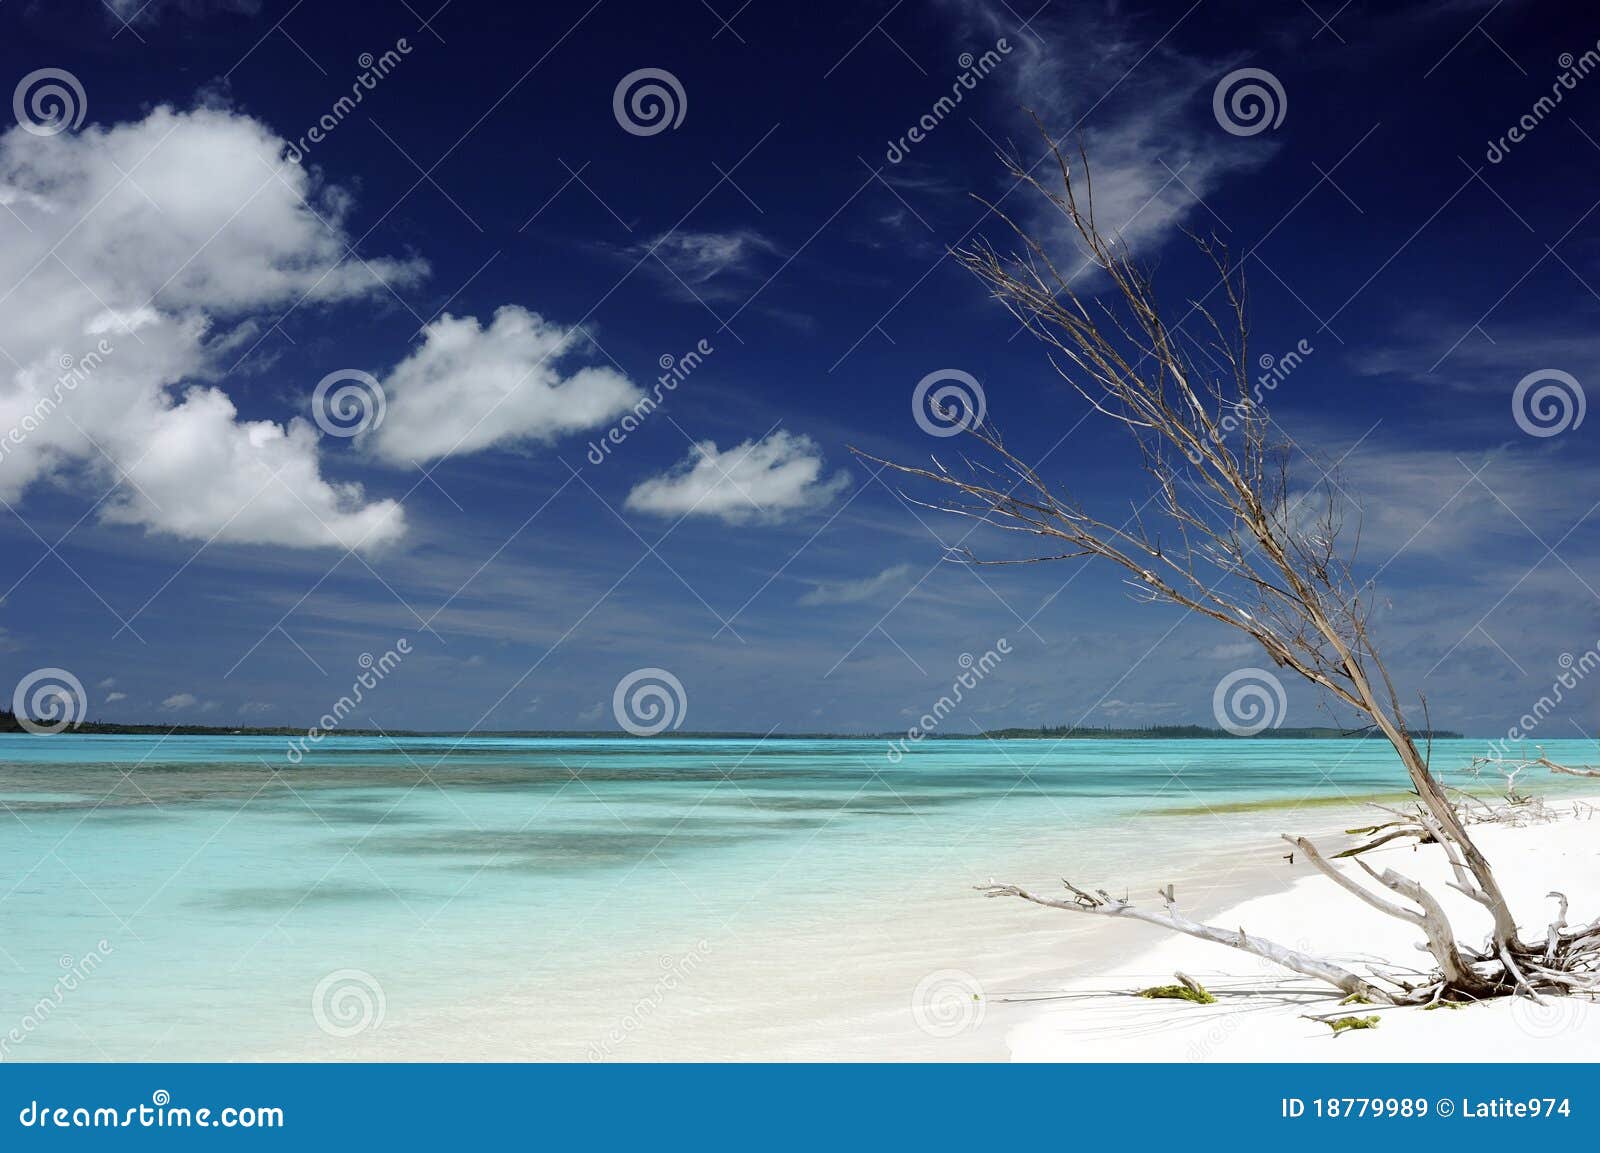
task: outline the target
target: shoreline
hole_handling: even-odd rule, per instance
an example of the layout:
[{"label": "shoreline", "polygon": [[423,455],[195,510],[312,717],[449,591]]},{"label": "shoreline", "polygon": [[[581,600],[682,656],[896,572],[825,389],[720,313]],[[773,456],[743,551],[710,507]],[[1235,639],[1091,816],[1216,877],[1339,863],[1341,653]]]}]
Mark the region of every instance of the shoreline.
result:
[{"label": "shoreline", "polygon": [[[665,1061],[970,1061],[1379,1060],[1437,1055],[1406,1049],[1443,1028],[1459,1037],[1464,1060],[1484,1055],[1480,1042],[1531,1059],[1580,1059],[1600,1051],[1600,1015],[1557,1046],[1544,1042],[1540,1020],[1504,1004],[1446,1013],[1400,1010],[1420,1022],[1338,1038],[1300,1015],[1336,1007],[1338,994],[1253,957],[1143,924],[1080,916],[1012,900],[986,900],[969,887],[977,878],[955,868],[913,902],[904,883],[833,892],[830,915],[727,941],[657,941],[655,951],[629,953],[571,977],[559,990],[533,980],[496,988],[448,1006],[392,1016],[387,1028],[351,1042],[259,1055],[265,1059]],[[1374,957],[1413,959],[1411,928],[1369,910],[1300,860],[1289,866],[1279,832],[1302,832],[1327,847],[1346,839],[1343,829],[1369,822],[1373,811],[1354,798],[1342,807],[1314,806],[1303,823],[1289,804],[1212,815],[1216,836],[1203,848],[1194,848],[1194,816],[1144,822],[1148,850],[1126,871],[1088,869],[1071,879],[1091,889],[1105,883],[1150,896],[1170,882],[1185,913],[1216,924],[1239,924],[1292,946],[1329,953],[1352,965]],[[1550,844],[1586,848],[1592,871],[1563,873],[1574,892],[1573,922],[1600,915],[1600,812],[1593,819],[1514,829],[1476,825],[1530,926],[1546,913],[1537,872],[1517,865],[1516,845],[1533,846],[1523,857],[1546,861]],[[1040,888],[1056,886],[1062,865],[1094,856],[1083,844],[1031,847],[1011,862],[995,862],[995,875]],[[1198,978],[1219,997],[1217,1007],[1134,998],[1137,988],[1169,983],[1176,968]],[[1444,879],[1420,870],[1410,848],[1384,848],[1373,855],[1439,890]],[[1558,794],[1553,805],[1600,801],[1600,792]],[[1566,1031],[1570,1006],[1558,1006],[1557,1032]]]},{"label": "shoreline", "polygon": [[[1247,954],[1154,928],[1152,942],[1094,976],[1079,976],[1057,986],[1009,1031],[1007,1041],[1010,1059],[1023,1062],[1320,1061],[1585,1061],[1600,1058],[1600,1000],[1588,997],[1502,1000],[1440,1012],[1413,1007],[1360,1006],[1342,1010],[1338,991]],[[1299,860],[1287,885],[1256,893],[1213,914],[1193,907],[1184,911],[1217,924],[1235,925],[1363,971],[1366,964],[1416,968],[1430,963],[1415,947],[1421,932],[1366,906]],[[1560,887],[1571,897],[1570,923],[1583,924],[1600,915],[1600,809],[1600,791],[1559,796],[1551,806],[1564,815],[1552,822],[1522,825],[1477,824],[1472,827],[1529,933],[1540,929],[1555,906],[1547,894]],[[1395,844],[1366,855],[1373,864],[1412,876],[1440,897],[1465,943],[1477,941],[1489,924],[1483,911],[1449,888],[1445,862],[1437,847]],[[1198,980],[1218,999],[1215,1005],[1137,998],[1137,989],[1171,983],[1179,970]],[[1376,1015],[1379,1026],[1335,1037],[1326,1025],[1308,1016]]]},{"label": "shoreline", "polygon": [[[1224,925],[1258,900],[1302,900],[1279,833],[1305,833],[1332,847],[1342,829],[1379,820],[1369,802],[1395,796],[1396,774],[1378,746],[1193,742],[1168,749],[1121,741],[1027,757],[981,742],[925,746],[904,765],[884,769],[871,746],[755,749],[593,742],[551,749],[517,742],[434,766],[435,788],[422,788],[406,757],[332,759],[263,794],[260,768],[229,742],[130,739],[107,752],[70,739],[16,742],[0,793],[27,824],[6,846],[15,874],[36,877],[5,909],[24,968],[0,978],[0,990],[26,1005],[55,979],[58,958],[104,936],[116,944],[114,975],[63,1006],[27,1049],[33,1059],[72,1059],[86,1027],[107,1059],[966,1061],[1012,1057],[1017,1029],[1097,988],[1172,939],[1161,928],[983,898],[973,887],[991,879],[1059,892],[1060,878],[1149,902],[1170,883],[1186,913]],[[372,1018],[349,1030],[316,1014],[351,975],[371,991]],[[1594,784],[1553,779],[1536,787],[1549,800],[1591,794]],[[140,1020],[155,1005],[173,1027],[152,1040]],[[1331,925],[1348,925],[1355,901],[1343,895],[1325,913]],[[108,894],[109,910],[82,907],[85,882]],[[1516,912],[1530,923],[1543,915],[1541,888]],[[133,911],[139,935],[119,931],[108,910]],[[138,784],[119,784],[117,760],[139,761]],[[45,851],[82,825],[62,864]],[[1172,980],[1165,960],[1144,986]],[[1196,977],[1226,962],[1198,959]]]},{"label": "shoreline", "polygon": [[[884,884],[831,894],[836,903],[825,919],[749,936],[735,943],[674,940],[576,975],[558,992],[532,981],[502,987],[447,1009],[392,1017],[382,1032],[301,1052],[265,1054],[265,1059],[668,1061],[1003,1061],[1013,1058],[1011,1039],[1066,990],[1105,979],[1127,956],[1155,949],[1168,934],[1154,926],[1079,917],[1014,901],[986,900],[971,887],[987,875],[952,866],[937,885]],[[1288,892],[1294,883],[1277,837],[1293,805],[1218,816],[1216,840],[1197,849],[1190,819],[1151,820],[1137,864],[1093,879],[1139,891],[1174,883],[1189,912],[1204,917]],[[1064,862],[1092,860],[1090,846],[1035,845],[1009,862],[992,861],[993,873],[1034,884],[1053,884]],[[1318,807],[1316,826],[1328,840],[1332,816]],[[1105,841],[1114,831],[1100,828],[1092,839]]]}]

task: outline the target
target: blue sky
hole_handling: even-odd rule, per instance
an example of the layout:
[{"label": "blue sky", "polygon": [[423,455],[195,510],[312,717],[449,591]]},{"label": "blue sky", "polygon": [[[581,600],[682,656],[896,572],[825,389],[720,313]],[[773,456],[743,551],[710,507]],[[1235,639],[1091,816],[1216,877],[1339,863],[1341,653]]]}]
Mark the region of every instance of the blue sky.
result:
[{"label": "blue sky", "polygon": [[[71,125],[9,125],[0,137],[0,433],[19,426],[70,359],[93,368],[0,457],[0,669],[7,688],[37,668],[67,669],[85,686],[94,719],[309,724],[402,637],[412,649],[355,720],[388,728],[613,729],[612,690],[634,669],[665,668],[683,685],[687,729],[878,731],[903,727],[949,688],[964,655],[1011,647],[947,729],[1045,723],[1212,722],[1212,689],[1258,656],[1217,628],[1130,601],[1116,575],[1060,565],[972,570],[939,559],[970,527],[908,504],[849,447],[918,463],[954,447],[913,420],[912,391],[931,372],[970,373],[1011,446],[1086,502],[1113,511],[1143,498],[1142,477],[1032,342],[945,253],[948,246],[1005,232],[977,195],[1052,236],[1058,225],[1011,187],[993,153],[1011,140],[1030,164],[1041,153],[1020,106],[1088,144],[1104,220],[1115,221],[1175,309],[1209,287],[1183,229],[1217,234],[1246,259],[1256,353],[1310,350],[1270,397],[1284,433],[1329,463],[1362,511],[1363,556],[1381,581],[1377,638],[1403,687],[1426,695],[1435,725],[1500,735],[1599,639],[1594,425],[1530,436],[1513,416],[1513,391],[1532,372],[1595,381],[1600,75],[1575,76],[1600,29],[1557,4],[1065,4],[669,4],[372,4],[348,11],[252,0],[13,4],[1,8],[0,64],[19,101],[64,70]],[[367,373],[386,398],[382,420],[357,437],[328,434],[314,419],[319,381]],[[1244,67],[1268,72],[1283,91],[1281,123],[1229,132],[1213,108],[1219,83]],[[674,124],[634,123],[618,84],[641,68],[670,74]],[[685,353],[700,361],[596,464],[589,449]],[[1593,692],[1580,683],[1541,731],[1564,738],[1593,730]],[[1329,723],[1313,695],[1290,685],[1287,724]],[[906,139],[967,71],[961,104]],[[1560,104],[1534,112],[1566,70]],[[965,543],[1005,555],[982,529]]]}]

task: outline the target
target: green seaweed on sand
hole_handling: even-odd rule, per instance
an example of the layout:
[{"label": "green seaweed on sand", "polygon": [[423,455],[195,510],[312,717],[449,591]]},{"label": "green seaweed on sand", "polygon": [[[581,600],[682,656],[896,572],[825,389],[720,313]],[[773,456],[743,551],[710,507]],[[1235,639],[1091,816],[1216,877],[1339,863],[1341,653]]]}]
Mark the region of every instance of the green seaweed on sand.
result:
[{"label": "green seaweed on sand", "polygon": [[1216,1004],[1216,998],[1199,983],[1181,973],[1175,973],[1178,983],[1150,987],[1138,991],[1137,996],[1149,999],[1178,999],[1200,1004]]},{"label": "green seaweed on sand", "polygon": [[1349,796],[1343,795],[1308,798],[1285,797],[1165,807],[1150,810],[1152,814],[1160,816],[1199,816],[1234,813],[1244,813],[1340,806],[1354,808],[1364,803],[1396,804],[1406,801],[1411,794],[1399,792]]},{"label": "green seaweed on sand", "polygon": [[1376,1028],[1380,1022],[1380,1018],[1376,1014],[1363,1017],[1349,1016],[1322,1021],[1332,1029],[1335,1037],[1346,1031]]}]

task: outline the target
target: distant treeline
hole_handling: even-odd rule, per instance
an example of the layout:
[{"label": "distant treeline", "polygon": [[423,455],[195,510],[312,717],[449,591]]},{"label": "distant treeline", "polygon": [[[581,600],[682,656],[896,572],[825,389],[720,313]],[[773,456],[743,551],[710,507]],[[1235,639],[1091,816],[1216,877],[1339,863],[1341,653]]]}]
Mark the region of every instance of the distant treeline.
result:
[{"label": "distant treeline", "polygon": [[[318,730],[322,738],[357,737],[426,737],[643,739],[757,739],[770,735],[763,731],[680,731],[663,733],[655,738],[636,738],[617,730],[478,730],[468,734],[458,730],[414,730],[344,727],[330,730]],[[307,726],[242,726],[160,723],[133,723],[82,721],[68,727],[65,732],[92,735],[116,735],[303,736],[309,731]],[[902,735],[898,733],[784,733],[773,735],[774,739],[855,740]],[[12,712],[0,708],[0,734],[25,731]]]},{"label": "distant treeline", "polygon": [[[1091,727],[1063,725],[1034,728],[1010,728],[986,731],[983,736],[999,739],[1252,739],[1222,729],[1190,725],[1156,725],[1134,728]],[[1382,739],[1382,735],[1373,729],[1347,730],[1329,727],[1285,727],[1263,731],[1252,736],[1265,739],[1346,739],[1372,737]],[[1464,734],[1443,730],[1424,730],[1412,732],[1417,739],[1461,739]]]},{"label": "distant treeline", "polygon": [[[980,736],[991,739],[1244,739],[1224,730],[1193,725],[1150,726],[1139,728],[1100,728],[1064,725],[1035,728],[1009,728],[984,732]],[[153,724],[90,722],[75,723],[67,732],[95,735],[234,735],[294,737],[307,733],[304,727],[244,727],[186,724]],[[488,738],[568,738],[635,739],[615,730],[485,730],[470,734],[446,730],[421,731],[348,728],[324,732],[323,737],[459,737],[464,735]],[[903,732],[871,733],[791,733],[680,731],[645,739],[761,739],[854,740],[901,737]],[[1285,728],[1261,732],[1261,738],[1315,739],[1359,738],[1374,735],[1369,729],[1352,732],[1334,728]],[[0,708],[0,733],[25,731],[13,713]],[[1448,731],[1416,732],[1418,739],[1459,739],[1463,734]],[[954,733],[931,735],[926,739],[974,739],[974,734]]]}]

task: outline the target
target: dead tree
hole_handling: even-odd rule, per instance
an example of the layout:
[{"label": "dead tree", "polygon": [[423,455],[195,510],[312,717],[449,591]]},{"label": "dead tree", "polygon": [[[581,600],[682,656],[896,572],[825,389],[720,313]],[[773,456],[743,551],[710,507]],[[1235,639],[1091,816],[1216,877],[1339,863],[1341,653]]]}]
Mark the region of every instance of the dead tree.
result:
[{"label": "dead tree", "polygon": [[[1185,319],[1173,325],[1159,307],[1149,275],[1096,223],[1087,157],[1068,157],[1040,126],[1050,150],[1047,178],[1002,155],[1014,180],[1041,196],[1071,224],[1098,293],[1091,296],[1078,276],[1063,274],[1047,247],[996,206],[989,206],[1013,231],[1021,248],[1004,256],[985,240],[953,253],[1023,325],[1048,346],[1051,363],[1102,419],[1120,426],[1151,481],[1150,498],[1121,524],[1093,513],[1008,449],[994,425],[974,420],[965,431],[981,446],[954,471],[937,460],[923,468],[859,455],[945,491],[937,499],[917,503],[1024,535],[1036,542],[1022,559],[981,559],[966,548],[955,558],[971,564],[1002,564],[1085,559],[1117,566],[1142,600],[1175,605],[1249,636],[1281,668],[1309,681],[1389,741],[1416,792],[1415,813],[1402,815],[1404,832],[1443,849],[1457,889],[1485,909],[1493,928],[1481,948],[1463,946],[1435,895],[1391,869],[1375,870],[1356,852],[1357,876],[1341,871],[1303,837],[1286,837],[1314,867],[1371,907],[1420,928],[1438,970],[1421,981],[1359,976],[1336,964],[1237,930],[1196,923],[1178,913],[1168,887],[1161,912],[1066,884],[1066,896],[1046,896],[1009,883],[980,886],[983,891],[1078,913],[1141,920],[1258,955],[1368,1000],[1397,1003],[1570,991],[1600,984],[1600,922],[1574,929],[1562,917],[1535,941],[1524,941],[1497,878],[1409,728],[1400,698],[1367,629],[1373,593],[1351,573],[1360,536],[1347,550],[1340,541],[1344,512],[1332,485],[1308,518],[1290,488],[1295,452],[1276,435],[1252,383],[1244,280],[1223,246],[1194,238],[1218,276],[1219,304],[1192,301]],[[1184,330],[1190,316],[1205,330],[1198,340]]]}]

